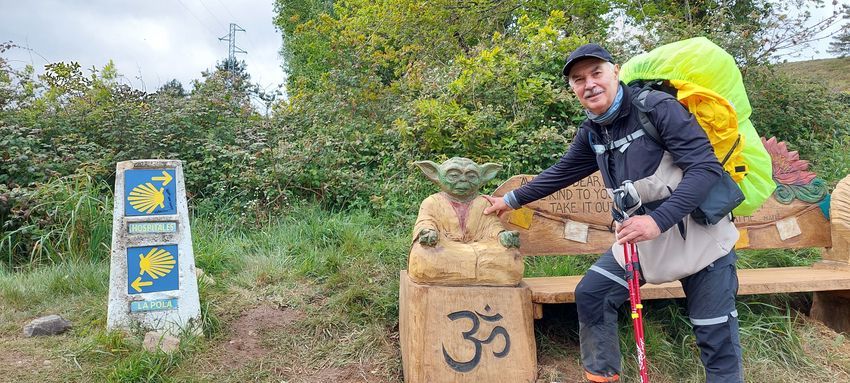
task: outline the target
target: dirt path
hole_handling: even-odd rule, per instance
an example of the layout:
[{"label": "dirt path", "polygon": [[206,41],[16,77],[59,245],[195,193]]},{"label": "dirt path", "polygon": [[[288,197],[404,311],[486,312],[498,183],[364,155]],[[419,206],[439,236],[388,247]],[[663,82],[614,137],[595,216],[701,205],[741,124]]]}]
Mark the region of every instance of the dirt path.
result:
[{"label": "dirt path", "polygon": [[327,383],[394,382],[378,375],[373,367],[367,364],[358,364],[339,367],[322,367],[293,363],[297,358],[294,351],[283,349],[283,345],[275,344],[275,340],[296,332],[297,323],[304,318],[304,314],[294,309],[288,308],[279,309],[270,305],[262,305],[247,310],[230,323],[223,332],[225,336],[220,340],[212,342],[211,346],[189,361],[188,365],[180,368],[182,375],[190,375],[200,379],[220,382],[265,381],[284,381],[292,383]]},{"label": "dirt path", "polygon": [[49,351],[50,343],[56,343],[44,338],[25,338],[16,336],[8,337],[0,338],[0,381],[21,383],[28,382],[42,382],[65,381],[62,376],[67,374],[69,364],[65,361],[52,357]]}]

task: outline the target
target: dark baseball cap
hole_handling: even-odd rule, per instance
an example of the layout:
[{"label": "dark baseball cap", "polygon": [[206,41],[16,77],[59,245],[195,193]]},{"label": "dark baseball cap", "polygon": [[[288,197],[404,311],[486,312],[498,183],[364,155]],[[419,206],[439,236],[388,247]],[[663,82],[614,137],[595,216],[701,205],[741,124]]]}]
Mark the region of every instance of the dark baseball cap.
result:
[{"label": "dark baseball cap", "polygon": [[572,66],[579,61],[586,58],[596,58],[613,63],[614,62],[612,57],[608,51],[597,44],[593,43],[589,43],[579,47],[569,55],[563,68],[562,74],[567,77]]}]

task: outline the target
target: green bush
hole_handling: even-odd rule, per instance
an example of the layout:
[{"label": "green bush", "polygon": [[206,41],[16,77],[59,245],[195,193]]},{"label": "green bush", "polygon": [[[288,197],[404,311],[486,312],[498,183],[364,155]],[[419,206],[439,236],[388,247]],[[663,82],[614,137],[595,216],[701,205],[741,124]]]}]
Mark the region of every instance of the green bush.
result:
[{"label": "green bush", "polygon": [[811,162],[815,171],[823,178],[834,183],[850,173],[850,153],[847,148],[850,141],[850,116],[845,112],[849,104],[846,95],[834,93],[823,83],[784,74],[769,66],[748,68],[744,80],[753,111],[750,119],[760,135],[767,138],[774,137],[789,144],[789,149],[799,151],[801,158]]},{"label": "green bush", "polygon": [[[32,68],[14,70],[0,57],[0,219],[6,263],[18,265],[29,260],[54,261],[69,257],[59,245],[42,243],[74,210],[55,188],[74,190],[77,170],[83,167],[93,186],[83,187],[92,199],[109,200],[116,162],[144,158],[181,159],[184,164],[190,206],[199,214],[214,212],[238,218],[236,224],[262,225],[297,200],[316,200],[327,210],[366,209],[392,220],[416,211],[419,201],[436,190],[411,163],[422,158],[438,161],[461,155],[479,162],[499,162],[505,167],[485,192],[512,174],[540,172],[563,155],[584,115],[559,73],[566,54],[587,40],[605,43],[608,20],[603,15],[623,4],[580,0],[537,1],[455,5],[452,1],[423,2],[403,0],[353,1],[333,4],[278,0],[276,25],[283,31],[289,99],[276,105],[272,117],[260,115],[250,99],[260,95],[241,64],[229,72],[223,65],[203,74],[188,93],[174,80],[152,94],[123,86],[112,62],[86,75],[78,63],[53,63],[38,77]],[[745,79],[754,109],[753,121],[760,133],[786,139],[822,176],[833,182],[848,172],[848,95],[831,96],[821,85],[785,77],[767,68],[746,68]],[[50,202],[69,210],[48,216]],[[102,258],[91,250],[81,257]]]},{"label": "green bush", "polygon": [[769,66],[748,68],[744,81],[753,109],[751,120],[760,134],[766,137],[775,136],[780,139],[800,148],[803,154],[812,157],[819,152],[809,145],[822,141],[832,140],[850,134],[850,117],[843,111],[847,104],[842,105],[841,96],[830,91],[826,84],[785,74]]},{"label": "green bush", "polygon": [[563,12],[555,11],[544,22],[535,22],[525,16],[517,21],[517,32],[510,35],[494,34],[491,40],[479,45],[468,57],[460,56],[446,68],[447,76],[435,76],[436,80],[426,80],[426,90],[411,104],[411,117],[396,123],[402,132],[403,144],[425,158],[463,156],[482,161],[496,161],[506,165],[501,177],[519,173],[536,173],[551,165],[565,150],[583,116],[578,103],[559,74],[563,59],[569,51],[585,41],[574,38],[563,38],[562,33],[567,27],[567,18]]}]

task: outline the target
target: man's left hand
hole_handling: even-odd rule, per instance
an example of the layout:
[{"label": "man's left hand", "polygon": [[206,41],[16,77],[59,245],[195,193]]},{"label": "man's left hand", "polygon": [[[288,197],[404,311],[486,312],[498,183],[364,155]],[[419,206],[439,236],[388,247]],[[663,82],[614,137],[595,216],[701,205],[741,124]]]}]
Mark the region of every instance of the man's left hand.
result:
[{"label": "man's left hand", "polygon": [[622,223],[617,225],[617,236],[619,244],[631,243],[635,243],[654,239],[660,235],[660,229],[652,217],[648,215],[641,215],[631,217]]}]

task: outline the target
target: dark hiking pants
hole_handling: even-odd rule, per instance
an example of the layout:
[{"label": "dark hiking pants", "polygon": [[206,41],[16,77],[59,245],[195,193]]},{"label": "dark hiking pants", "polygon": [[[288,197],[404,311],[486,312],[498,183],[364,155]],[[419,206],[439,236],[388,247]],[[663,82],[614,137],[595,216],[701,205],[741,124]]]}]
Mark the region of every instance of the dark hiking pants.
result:
[{"label": "dark hiking pants", "polygon": [[[687,310],[701,354],[700,358],[705,368],[707,383],[743,383],[742,359],[735,302],[738,284],[735,265],[736,255],[733,251],[696,273],[680,280],[686,296]],[[616,261],[609,249],[588,271],[576,288],[576,299],[580,330],[580,344],[583,367],[590,373],[602,376],[612,376],[621,372],[621,358],[617,326],[618,309],[628,298],[628,286],[624,277],[626,272]],[[647,350],[648,358],[651,362],[652,350]],[[645,317],[653,314],[644,312]]]}]

